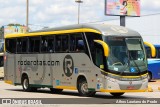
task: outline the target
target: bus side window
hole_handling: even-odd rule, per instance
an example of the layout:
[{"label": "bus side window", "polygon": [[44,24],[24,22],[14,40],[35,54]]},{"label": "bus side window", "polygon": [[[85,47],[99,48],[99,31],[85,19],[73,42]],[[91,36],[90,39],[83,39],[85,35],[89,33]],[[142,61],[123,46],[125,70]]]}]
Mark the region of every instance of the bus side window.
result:
[{"label": "bus side window", "polygon": [[68,42],[69,38],[69,35],[65,34],[66,35],[62,35],[62,43],[61,41],[62,45],[62,51],[65,52],[69,52],[69,46]]},{"label": "bus side window", "polygon": [[94,62],[95,58],[95,44],[94,40],[102,40],[102,36],[99,34],[86,32],[85,34],[87,39],[87,40],[90,50],[87,50],[91,52],[91,56],[93,60],[94,63],[95,61]]},{"label": "bus side window", "polygon": [[82,40],[78,40],[77,43],[78,41],[76,51],[84,51],[84,41]]},{"label": "bus side window", "polygon": [[17,53],[26,53],[27,51],[27,38],[17,38]]},{"label": "bus side window", "polygon": [[99,67],[102,65],[104,65],[103,58],[104,60],[103,55],[104,57],[103,52],[103,47],[101,45],[97,44],[95,46],[95,60],[94,60],[96,65]]},{"label": "bus side window", "polygon": [[77,49],[74,48],[76,47],[75,40],[75,36],[77,35],[71,34],[70,35],[70,40],[69,38],[70,47],[70,51],[73,52]]},{"label": "bus side window", "polygon": [[17,53],[21,53],[22,51],[22,39],[21,38],[17,38]]},{"label": "bus side window", "polygon": [[38,52],[39,54],[40,50],[40,37],[30,37],[29,40],[29,52]]},{"label": "bus side window", "polygon": [[34,44],[34,52],[40,52],[40,38],[36,38],[38,39],[35,39]]},{"label": "bus side window", "polygon": [[27,48],[28,45],[28,38],[24,38],[23,40],[22,38],[22,53],[26,53],[27,51],[28,46]]},{"label": "bus side window", "polygon": [[49,35],[48,40],[48,52],[53,53],[55,51],[54,47],[55,45],[54,44],[55,40],[54,42],[54,37],[50,37]]},{"label": "bus side window", "polygon": [[56,39],[55,42],[56,46],[55,44],[55,51],[57,52],[61,52],[61,35],[56,35],[55,38]]},{"label": "bus side window", "polygon": [[46,37],[41,37],[41,52],[47,52],[48,44],[48,38]]},{"label": "bus side window", "polygon": [[85,51],[84,46],[84,41],[82,37],[82,35],[78,35],[77,37],[76,35],[76,51],[80,52],[84,52]]},{"label": "bus side window", "polygon": [[11,53],[16,53],[16,39],[6,39],[6,43],[5,41],[6,46],[6,50]]}]

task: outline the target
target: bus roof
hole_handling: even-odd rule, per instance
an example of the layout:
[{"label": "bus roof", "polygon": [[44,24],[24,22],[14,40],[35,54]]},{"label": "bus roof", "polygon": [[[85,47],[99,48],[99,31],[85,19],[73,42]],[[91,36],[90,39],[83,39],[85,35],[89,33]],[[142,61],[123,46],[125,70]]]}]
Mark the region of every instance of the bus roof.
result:
[{"label": "bus roof", "polygon": [[21,37],[26,36],[33,36],[53,34],[60,34],[69,33],[86,32],[92,32],[105,35],[106,36],[110,35],[115,36],[139,36],[141,35],[137,32],[124,27],[115,25],[101,24],[78,24],[74,25],[70,25],[61,27],[53,28],[44,29],[31,32],[23,34],[9,34],[4,37],[7,38]]}]

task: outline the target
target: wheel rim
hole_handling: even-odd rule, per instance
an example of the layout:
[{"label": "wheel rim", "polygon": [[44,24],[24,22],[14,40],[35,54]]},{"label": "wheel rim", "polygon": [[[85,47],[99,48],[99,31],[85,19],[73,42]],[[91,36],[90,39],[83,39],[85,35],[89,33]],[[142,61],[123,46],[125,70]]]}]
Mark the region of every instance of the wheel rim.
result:
[{"label": "wheel rim", "polygon": [[26,80],[25,78],[23,83],[24,89],[27,89],[29,85],[28,82],[27,78]]},{"label": "wheel rim", "polygon": [[81,86],[81,92],[84,94],[88,92],[88,86],[86,82],[83,82]]}]

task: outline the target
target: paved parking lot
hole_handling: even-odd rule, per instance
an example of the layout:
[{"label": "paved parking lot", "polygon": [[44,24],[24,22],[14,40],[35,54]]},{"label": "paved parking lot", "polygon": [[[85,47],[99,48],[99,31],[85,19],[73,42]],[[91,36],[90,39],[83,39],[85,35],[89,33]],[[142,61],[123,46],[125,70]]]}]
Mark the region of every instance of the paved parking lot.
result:
[{"label": "paved parking lot", "polygon": [[160,80],[151,80],[153,81],[149,82],[149,86],[151,86],[153,90],[153,92],[160,92]]}]

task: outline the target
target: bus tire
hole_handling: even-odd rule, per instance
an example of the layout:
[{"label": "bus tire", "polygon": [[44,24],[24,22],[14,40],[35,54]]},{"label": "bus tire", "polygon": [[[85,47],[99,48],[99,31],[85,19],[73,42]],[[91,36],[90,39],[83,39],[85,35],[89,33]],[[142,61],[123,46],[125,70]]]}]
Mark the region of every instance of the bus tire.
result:
[{"label": "bus tire", "polygon": [[50,91],[53,93],[60,93],[64,90],[62,89],[60,89],[50,88]]},{"label": "bus tire", "polygon": [[149,83],[152,79],[152,75],[151,72],[148,72],[148,81]]},{"label": "bus tire", "polygon": [[125,93],[121,92],[123,93],[109,93],[115,97],[118,97],[123,95]]},{"label": "bus tire", "polygon": [[29,84],[29,81],[28,76],[23,76],[22,79],[22,84],[23,90],[27,92],[32,91],[32,89]]},{"label": "bus tire", "polygon": [[97,91],[88,91],[88,86],[87,82],[85,78],[81,78],[78,82],[78,88],[77,86],[78,90],[78,91],[81,96],[85,96],[89,97],[90,96],[94,96],[96,92]]}]

